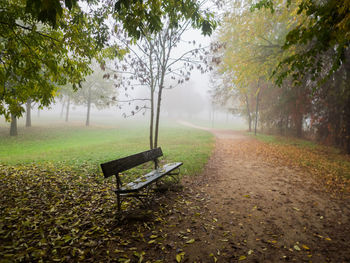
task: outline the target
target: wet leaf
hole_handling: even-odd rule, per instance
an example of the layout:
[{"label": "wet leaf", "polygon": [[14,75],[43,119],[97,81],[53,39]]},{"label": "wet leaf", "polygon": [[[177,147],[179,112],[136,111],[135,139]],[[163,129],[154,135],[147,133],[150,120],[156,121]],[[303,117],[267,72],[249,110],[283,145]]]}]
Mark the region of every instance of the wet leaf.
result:
[{"label": "wet leaf", "polygon": [[195,242],[195,239],[191,239],[187,241],[186,244],[191,244]]},{"label": "wet leaf", "polygon": [[297,245],[295,245],[293,246],[294,250],[299,251],[301,250],[299,246]]},{"label": "wet leaf", "polygon": [[182,252],[176,255],[176,261],[179,263],[183,260],[185,253],[186,252]]},{"label": "wet leaf", "polygon": [[301,246],[303,247],[303,248],[307,250],[311,249],[306,245],[305,244]]}]

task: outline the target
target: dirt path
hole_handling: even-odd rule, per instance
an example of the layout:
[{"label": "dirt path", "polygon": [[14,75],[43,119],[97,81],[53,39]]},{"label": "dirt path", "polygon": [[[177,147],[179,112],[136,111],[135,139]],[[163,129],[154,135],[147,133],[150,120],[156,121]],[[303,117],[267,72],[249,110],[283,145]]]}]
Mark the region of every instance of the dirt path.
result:
[{"label": "dirt path", "polygon": [[[187,262],[236,262],[241,260],[247,262],[279,262],[283,261],[306,262],[350,262],[350,200],[333,199],[303,171],[273,164],[261,157],[246,153],[243,148],[254,141],[238,132],[211,130],[216,135],[216,142],[215,149],[205,169],[204,174],[193,179],[187,179],[183,185],[190,185],[185,188],[183,199],[178,205],[184,204],[185,209],[180,212],[174,207],[173,216],[169,216],[169,225],[173,223],[175,227],[174,231],[170,231],[169,238],[176,241],[167,245],[171,248],[176,248],[183,238],[184,247],[183,251]],[[196,242],[187,242],[192,239]]]}]

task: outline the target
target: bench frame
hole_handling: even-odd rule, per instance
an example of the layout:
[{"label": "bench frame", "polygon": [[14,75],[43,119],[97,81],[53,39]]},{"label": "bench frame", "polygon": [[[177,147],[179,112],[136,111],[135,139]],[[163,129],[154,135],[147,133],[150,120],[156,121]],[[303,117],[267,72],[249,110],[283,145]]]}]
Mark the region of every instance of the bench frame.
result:
[{"label": "bench frame", "polygon": [[[166,175],[172,176],[175,180],[174,176],[180,174],[180,166],[184,163],[180,162],[171,164],[167,164],[162,167],[159,167],[158,162],[159,157],[163,156],[162,150],[160,147],[153,149],[125,157],[101,164],[101,167],[105,178],[115,175],[116,177],[116,185],[117,189],[113,190],[117,195],[118,209],[119,212],[121,209],[121,197],[131,197],[136,198],[143,203],[143,199],[140,197],[145,197],[149,196],[149,186],[154,182],[159,182],[157,181]],[[149,161],[153,161],[155,166],[154,170],[138,178],[134,181],[129,183],[124,186],[118,173],[131,169]],[[148,190],[146,194],[138,193],[145,188]],[[173,171],[178,170],[175,172]]]}]

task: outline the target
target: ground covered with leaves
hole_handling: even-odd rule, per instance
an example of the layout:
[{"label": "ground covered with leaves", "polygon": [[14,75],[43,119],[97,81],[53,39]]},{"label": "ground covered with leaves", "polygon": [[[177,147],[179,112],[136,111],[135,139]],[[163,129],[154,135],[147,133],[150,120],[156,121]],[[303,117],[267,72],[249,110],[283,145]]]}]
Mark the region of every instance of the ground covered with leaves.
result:
[{"label": "ground covered with leaves", "polygon": [[170,184],[170,190],[164,192],[165,186],[153,194],[152,204],[148,207],[129,201],[123,203],[123,213],[118,213],[114,194],[110,189],[114,186],[112,180],[103,180],[101,174],[92,173],[89,169],[73,169],[48,164],[44,166],[28,165],[0,165],[0,257],[3,262],[29,261],[56,262],[235,262],[279,262],[284,261],[305,262],[350,262],[350,202],[346,177],[349,171],[345,161],[340,162],[338,157],[325,153],[313,152],[309,149],[291,145],[277,145],[255,140],[236,132],[213,131],[217,136],[215,149],[202,175],[189,177],[184,175],[181,188]]}]

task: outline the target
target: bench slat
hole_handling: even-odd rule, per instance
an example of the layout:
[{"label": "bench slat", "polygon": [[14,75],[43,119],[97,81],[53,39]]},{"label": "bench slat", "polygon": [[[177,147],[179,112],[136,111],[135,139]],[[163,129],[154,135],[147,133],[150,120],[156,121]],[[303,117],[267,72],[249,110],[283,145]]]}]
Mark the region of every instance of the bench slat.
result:
[{"label": "bench slat", "polygon": [[146,151],[129,156],[108,162],[101,164],[101,167],[105,178],[106,178],[137,166],[144,163],[155,159],[159,157],[163,156],[163,154],[161,149],[160,147],[158,148]]},{"label": "bench slat", "polygon": [[126,193],[138,192],[138,191],[147,186],[151,183],[157,180],[179,167],[184,163],[180,162],[175,162],[177,163],[173,163],[165,165],[157,170],[153,170],[153,171],[143,176],[119,189],[115,190],[115,192],[117,192],[121,194]]}]

